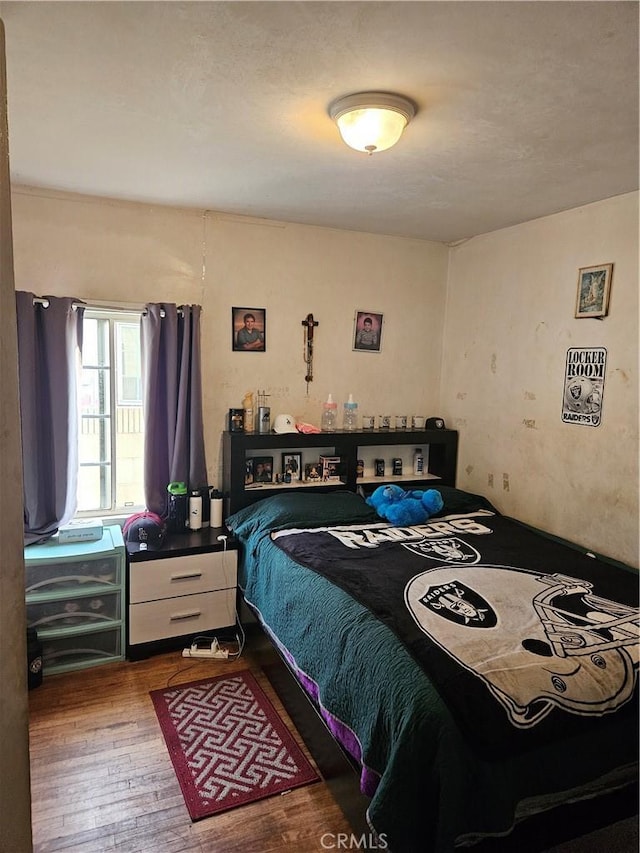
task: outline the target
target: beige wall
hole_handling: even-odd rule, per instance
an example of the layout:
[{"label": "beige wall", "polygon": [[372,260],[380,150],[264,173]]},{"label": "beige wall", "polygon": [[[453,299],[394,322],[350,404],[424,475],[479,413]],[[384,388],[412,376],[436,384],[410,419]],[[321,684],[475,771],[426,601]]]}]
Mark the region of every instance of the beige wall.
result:
[{"label": "beige wall", "polygon": [[29,781],[28,718],[23,542],[22,535],[22,460],[20,439],[17,370],[17,350],[12,245],[11,208],[9,188],[9,158],[7,137],[6,86],[3,24],[0,20],[0,398],[0,484],[0,534],[2,541],[0,556],[0,700],[0,851],[26,853],[32,849]]},{"label": "beige wall", "polygon": [[[441,385],[442,412],[450,426],[460,429],[458,486],[487,495],[501,511],[638,567],[638,194],[632,193],[472,239],[451,251]],[[562,423],[563,374],[568,347],[606,347],[607,365],[601,426],[596,428]],[[579,267],[614,262],[609,315],[603,320],[574,318]]]},{"label": "beige wall", "polygon": [[[285,412],[319,425],[322,403],[330,391],[340,405],[352,391],[361,412],[435,415],[437,407],[448,249],[441,244],[160,207],[151,207],[14,187],[13,198],[16,288],[33,292],[115,302],[171,301],[202,304],[204,410],[209,483],[217,486],[221,475],[220,438],[229,408],[240,406],[245,392],[266,389],[273,415]],[[231,349],[231,306],[265,308],[267,313],[267,347],[265,353],[234,353]],[[380,354],[352,351],[354,310],[382,311],[385,323]],[[320,323],[315,334],[314,380],[306,392],[302,321],[310,311]]]},{"label": "beige wall", "polygon": [[[202,303],[204,410],[210,484],[220,484],[220,437],[229,407],[239,406],[246,390],[267,389],[274,415],[283,411],[318,424],[322,401],[330,390],[340,404],[353,391],[362,412],[439,414],[460,431],[459,486],[488,495],[501,510],[636,566],[638,562],[638,387],[637,364],[638,280],[638,194],[626,195],[473,239],[451,250],[439,244],[194,211],[139,205],[19,188],[13,194],[16,288],[118,302],[172,301]],[[573,346],[606,346],[608,358],[602,426],[595,428],[562,424],[560,418],[566,350]],[[611,261],[615,264],[609,317],[604,320],[574,319],[578,267]],[[231,306],[267,309],[267,352],[260,354],[231,352]],[[353,316],[357,308],[385,313],[382,353],[352,352]],[[318,321],[313,381],[306,395],[302,319],[311,311]]]}]

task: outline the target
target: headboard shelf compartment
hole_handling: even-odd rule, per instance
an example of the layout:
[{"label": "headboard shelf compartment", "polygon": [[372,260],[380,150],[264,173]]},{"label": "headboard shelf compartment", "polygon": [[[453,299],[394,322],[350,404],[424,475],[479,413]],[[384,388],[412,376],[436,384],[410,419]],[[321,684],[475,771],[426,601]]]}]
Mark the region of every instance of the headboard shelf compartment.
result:
[{"label": "headboard shelf compartment", "polygon": [[[437,484],[455,486],[456,476],[458,434],[456,430],[438,429],[434,430],[362,430],[312,434],[292,433],[281,434],[237,433],[228,431],[223,433],[223,489],[227,499],[226,516],[276,492],[297,489],[325,492],[345,488],[354,492],[360,487],[367,493],[382,484],[396,482],[404,488],[428,488]],[[279,462],[282,452],[301,453],[303,469],[305,464],[317,461],[320,455],[333,455],[341,458],[341,479],[328,482],[308,483],[303,482],[281,483],[245,484],[247,460],[263,456],[274,458],[274,474],[279,471]],[[413,475],[411,462],[414,450],[419,447],[423,451],[425,462],[424,475]],[[373,476],[372,459],[376,454],[382,454],[386,462],[384,477]],[[393,476],[391,461],[395,456],[403,459],[403,476]],[[365,464],[364,476],[357,477],[357,459],[362,459]]]}]

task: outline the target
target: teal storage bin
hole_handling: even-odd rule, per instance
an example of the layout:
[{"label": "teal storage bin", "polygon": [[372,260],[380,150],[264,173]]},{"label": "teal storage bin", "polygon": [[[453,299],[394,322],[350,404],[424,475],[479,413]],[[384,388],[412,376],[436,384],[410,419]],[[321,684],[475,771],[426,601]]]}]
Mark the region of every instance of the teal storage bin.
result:
[{"label": "teal storage bin", "polygon": [[55,536],[43,544],[25,547],[25,577],[27,624],[29,628],[36,628],[43,648],[43,671],[45,679],[48,674],[89,667],[125,658],[125,548],[120,525],[104,526],[102,539],[89,542],[59,543]]}]

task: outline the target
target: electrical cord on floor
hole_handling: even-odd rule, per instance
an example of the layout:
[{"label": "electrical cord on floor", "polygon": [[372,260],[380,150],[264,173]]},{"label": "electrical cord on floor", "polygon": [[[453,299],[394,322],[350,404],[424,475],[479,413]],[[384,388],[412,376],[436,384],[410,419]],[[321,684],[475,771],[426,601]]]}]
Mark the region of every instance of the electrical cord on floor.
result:
[{"label": "electrical cord on floor", "polygon": [[[215,659],[220,660],[235,661],[242,655],[246,640],[246,636],[236,609],[235,614],[235,623],[236,631],[233,639],[223,633],[211,636],[207,635],[198,635],[193,638],[191,646],[191,650],[198,647],[199,642],[205,644],[209,647],[199,657],[202,659]],[[183,653],[183,657],[190,657],[189,650],[185,649]],[[235,650],[229,647],[235,643]],[[192,655],[195,657],[199,655]]]},{"label": "electrical cord on floor", "polygon": [[[240,658],[243,652],[246,641],[246,635],[239,618],[237,609],[235,613],[236,619],[236,631],[234,639],[220,639],[216,636],[197,635],[193,638],[192,647],[197,646],[197,642],[200,641],[208,643],[210,648],[215,648],[221,651],[225,651],[228,653],[223,657],[212,657],[196,659],[192,658],[194,662],[175,671],[167,680],[166,686],[170,687],[173,680],[181,674],[194,668],[201,661],[214,659],[218,661],[234,662]],[[225,649],[225,646],[232,643],[237,643],[237,651],[232,651],[229,649]]]},{"label": "electrical cord on floor", "polygon": [[168,677],[165,687],[170,687],[172,680],[183,673],[193,669],[197,664],[193,663],[188,666],[181,668],[177,670]]},{"label": "electrical cord on floor", "polygon": [[[211,659],[233,661],[237,660],[242,654],[246,640],[245,633],[241,623],[237,609],[235,609],[235,625],[236,631],[234,639],[231,640],[223,636],[216,636],[198,635],[193,638],[190,648],[184,648],[183,657],[195,657],[201,659]],[[226,578],[226,567],[227,544],[228,538],[225,534],[221,534],[216,539],[222,543],[222,567],[223,573]],[[198,642],[208,644],[208,648],[198,649]],[[235,650],[227,647],[234,642],[237,646]]]},{"label": "electrical cord on floor", "polygon": [[[235,609],[235,634],[233,638],[227,636],[223,633],[219,636],[198,635],[194,636],[189,647],[185,648],[182,653],[183,657],[198,660],[217,660],[231,662],[238,660],[242,655],[246,641],[246,636],[237,609]],[[223,556],[222,561],[223,573],[226,568],[225,561],[227,550],[227,536],[221,534],[217,540],[223,542]],[[180,674],[194,668],[195,664],[182,668],[173,673],[167,681],[167,686],[170,686],[171,681]],[[205,648],[199,648],[198,643],[206,644]],[[236,649],[229,648],[234,644],[236,645]]]}]

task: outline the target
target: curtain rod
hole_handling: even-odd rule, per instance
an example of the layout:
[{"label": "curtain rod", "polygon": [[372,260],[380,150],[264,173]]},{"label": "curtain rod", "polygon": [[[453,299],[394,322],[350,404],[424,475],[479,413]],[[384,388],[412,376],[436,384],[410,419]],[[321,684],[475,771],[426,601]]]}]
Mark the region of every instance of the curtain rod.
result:
[{"label": "curtain rod", "polygon": [[[148,312],[141,307],[134,307],[126,308],[122,306],[116,306],[101,304],[101,305],[82,302],[73,302],[71,307],[75,310],[79,307],[84,307],[85,309],[129,313],[139,313],[146,316]],[[48,298],[33,296],[33,304],[41,304],[46,308],[49,304]],[[178,307],[178,313],[183,315],[183,307]],[[164,310],[161,310],[161,318],[166,316]]]}]

